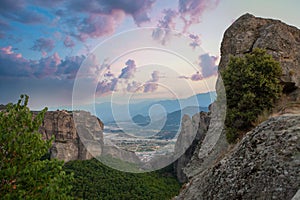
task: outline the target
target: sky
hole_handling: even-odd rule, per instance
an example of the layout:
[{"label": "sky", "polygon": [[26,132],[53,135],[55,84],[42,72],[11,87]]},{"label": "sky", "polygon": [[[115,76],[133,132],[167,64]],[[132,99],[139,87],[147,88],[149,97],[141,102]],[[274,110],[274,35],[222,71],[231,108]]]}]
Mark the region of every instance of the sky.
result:
[{"label": "sky", "polygon": [[286,23],[300,28],[300,14],[298,10],[300,3],[296,0],[250,0],[132,0],[92,0],[88,1],[76,0],[71,1],[63,0],[15,0],[0,0],[0,105],[16,101],[21,94],[28,94],[30,98],[30,107],[34,109],[40,109],[46,106],[54,108],[71,105],[75,98],[77,104],[88,104],[92,102],[119,101],[126,95],[137,100],[154,99],[184,98],[199,93],[213,91],[217,77],[217,66],[220,59],[220,45],[224,32],[237,18],[246,13],[261,17],[278,19]]}]

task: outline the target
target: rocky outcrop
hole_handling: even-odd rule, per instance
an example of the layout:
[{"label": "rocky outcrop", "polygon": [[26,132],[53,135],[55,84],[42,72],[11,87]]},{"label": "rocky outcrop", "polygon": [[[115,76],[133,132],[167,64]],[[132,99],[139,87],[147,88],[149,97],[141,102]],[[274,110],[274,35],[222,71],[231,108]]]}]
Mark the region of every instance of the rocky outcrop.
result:
[{"label": "rocky outcrop", "polygon": [[[278,20],[259,18],[249,14],[245,14],[237,20],[225,31],[221,46],[221,61],[220,59],[219,69],[225,68],[228,64],[230,56],[242,56],[246,53],[252,52],[253,48],[259,48],[266,49],[268,54],[272,55],[275,60],[279,61],[282,68],[283,73],[281,77],[281,80],[284,87],[284,91],[288,96],[284,98],[290,102],[297,102],[297,104],[291,105],[292,104],[287,104],[289,108],[299,105],[300,99],[300,30],[295,27],[286,24]],[[300,112],[299,108],[295,107],[299,112]]]},{"label": "rocky outcrop", "polygon": [[[103,123],[96,117],[85,111],[85,116],[84,120],[80,123],[79,122],[75,123],[72,112],[62,111],[50,111],[46,112],[42,125],[39,130],[40,133],[42,133],[44,139],[51,139],[52,136],[54,136],[54,142],[50,152],[52,158],[56,158],[60,160],[68,161],[73,160],[84,160],[89,159],[93,157],[90,152],[94,152],[98,151],[97,154],[101,154],[101,147],[100,149],[97,142],[95,145],[90,145],[90,149],[86,149],[88,145],[83,145],[82,140],[85,139],[89,139],[92,143],[96,141],[103,141]],[[86,136],[80,138],[78,134],[78,130],[81,132],[87,132]],[[97,139],[93,139],[95,135]],[[96,148],[91,148],[96,145]],[[85,138],[90,137],[92,138]]]},{"label": "rocky outcrop", "polygon": [[236,147],[226,156],[209,169],[191,179],[188,187],[182,191],[180,195],[177,199],[266,199],[292,199],[300,186],[300,115],[282,116],[272,118],[266,121],[248,133]]},{"label": "rocky outcrop", "polygon": [[[285,24],[277,20],[258,18],[246,13],[230,26],[224,34],[221,49],[221,57],[219,69],[225,68],[229,61],[230,56],[241,56],[252,51],[255,47],[266,49],[280,64],[283,70],[281,80],[285,93],[276,108],[278,112],[275,117],[269,119],[251,131],[235,146],[226,144],[224,132],[221,133],[218,141],[212,151],[207,154],[201,154],[201,150],[207,139],[219,132],[217,124],[211,118],[208,130],[202,142],[198,144],[193,155],[183,171],[189,180],[183,187],[179,195],[176,199],[293,199],[298,199],[294,197],[300,186],[300,152],[300,42],[300,30],[294,27]],[[224,91],[222,85],[222,79],[219,77],[216,88],[219,96]]]},{"label": "rocky outcrop", "polygon": [[[187,175],[185,174],[183,170],[187,165],[190,161],[194,153],[198,143],[201,144],[202,141],[205,136],[206,133],[208,128],[210,117],[209,118],[209,113],[203,112],[196,114],[191,119],[188,115],[184,115],[181,122],[181,131],[177,139],[177,141],[175,147],[175,157],[177,153],[179,155],[183,154],[174,162],[174,168],[178,181],[182,183],[186,182],[188,179]],[[183,152],[182,151],[186,149],[186,150],[187,151]]]}]

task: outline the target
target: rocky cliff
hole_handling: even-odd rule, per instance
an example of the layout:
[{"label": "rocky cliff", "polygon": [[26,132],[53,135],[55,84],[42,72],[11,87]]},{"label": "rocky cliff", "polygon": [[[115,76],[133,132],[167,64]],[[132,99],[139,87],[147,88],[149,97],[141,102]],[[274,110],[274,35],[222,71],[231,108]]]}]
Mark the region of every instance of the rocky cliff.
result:
[{"label": "rocky cliff", "polygon": [[248,133],[238,145],[220,161],[207,170],[197,175],[191,179],[187,188],[183,190],[177,199],[270,199],[292,199],[300,186],[300,115],[293,116],[281,116],[272,118],[266,121]]},{"label": "rocky cliff", "polygon": [[[253,130],[247,133],[245,137],[236,145],[228,145],[225,139],[224,131],[222,132],[218,141],[212,150],[207,154],[203,156],[200,150],[205,143],[206,137],[211,137],[218,132],[220,127],[210,120],[208,131],[205,135],[204,139],[198,143],[193,154],[183,170],[184,174],[190,179],[183,187],[179,195],[176,199],[292,199],[300,187],[300,139],[300,30],[294,27],[285,24],[277,20],[258,18],[249,14],[245,14],[233,23],[225,32],[221,47],[221,57],[219,69],[226,67],[229,61],[230,56],[241,56],[252,51],[255,47],[266,49],[280,64],[283,70],[281,78],[281,82],[284,87],[284,95],[280,102],[276,108],[276,116],[269,119],[261,124]],[[222,81],[219,77],[216,87],[217,91],[221,91]]]},{"label": "rocky cliff", "polygon": [[[94,137],[97,137],[97,141],[103,141],[103,123],[96,117],[91,115],[90,113],[86,112],[85,116],[85,120],[80,123],[75,124],[72,112],[62,111],[50,111],[46,112],[42,125],[38,131],[43,134],[43,139],[49,139],[54,135],[54,142],[50,152],[52,158],[57,158],[60,160],[68,161],[73,160],[84,160],[89,159],[93,157],[86,148],[81,141],[79,137],[77,129],[87,129],[82,131],[87,131],[89,136],[91,136],[90,140],[94,142]],[[96,147],[95,148],[98,152],[100,148]],[[102,154],[99,151],[98,154]]]}]

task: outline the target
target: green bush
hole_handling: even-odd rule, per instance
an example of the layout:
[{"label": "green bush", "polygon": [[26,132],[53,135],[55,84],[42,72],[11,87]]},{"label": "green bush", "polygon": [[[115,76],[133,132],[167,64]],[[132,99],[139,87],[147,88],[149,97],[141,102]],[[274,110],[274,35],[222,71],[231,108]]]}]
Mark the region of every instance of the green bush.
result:
[{"label": "green bush", "polygon": [[272,58],[272,56],[267,54],[265,50],[256,48],[251,52],[242,57],[231,57],[228,65],[225,69],[221,70],[222,77],[226,91],[227,105],[226,118],[225,123],[227,140],[231,143],[235,142],[241,135],[253,127],[252,122],[254,122],[258,116],[266,110],[270,110],[281,95],[282,87],[279,79],[282,73],[282,70],[279,63]]},{"label": "green bush", "polygon": [[0,113],[0,193],[1,199],[69,199],[68,193],[72,189],[67,183],[72,180],[72,176],[66,174],[62,169],[63,165],[62,161],[46,159],[48,151],[52,144],[52,141],[46,141],[42,139],[42,135],[37,131],[42,122],[46,108],[36,116],[34,117],[32,113],[27,106],[29,96],[22,95],[17,104],[8,104]]}]

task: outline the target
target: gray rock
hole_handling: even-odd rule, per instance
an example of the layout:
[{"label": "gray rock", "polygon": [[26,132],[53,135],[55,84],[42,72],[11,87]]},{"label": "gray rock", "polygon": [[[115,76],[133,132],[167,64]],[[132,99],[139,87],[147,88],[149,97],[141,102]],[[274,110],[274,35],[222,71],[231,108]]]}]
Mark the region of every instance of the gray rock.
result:
[{"label": "gray rock", "polygon": [[50,154],[51,158],[56,158],[60,160],[68,161],[73,160],[83,160],[90,159],[96,155],[100,155],[102,151],[103,141],[103,123],[96,117],[87,112],[81,112],[82,116],[84,116],[81,121],[77,119],[75,124],[73,113],[69,112],[62,110],[64,111],[50,111],[46,112],[42,125],[39,129],[39,132],[43,135],[43,139],[51,139],[52,136],[54,136],[54,142],[52,147],[50,151],[51,155]]},{"label": "gray rock", "polygon": [[300,30],[295,27],[286,24],[278,20],[259,18],[249,14],[245,14],[238,19],[225,31],[221,46],[221,59],[219,65],[219,69],[225,68],[228,64],[230,56],[242,56],[246,53],[252,52],[253,48],[262,48],[267,50],[267,53],[271,54],[275,60],[279,61],[283,72],[281,78],[282,83],[284,87],[284,91],[287,96],[284,100],[283,113],[300,113]]},{"label": "gray rock", "polygon": [[[300,141],[300,115],[292,115],[288,116],[281,116],[272,118],[261,124],[253,130],[247,133],[240,143],[228,154],[220,161],[213,165],[209,168],[191,179],[188,187],[181,192],[177,199],[275,199],[281,199],[283,200],[292,199],[298,190],[300,185],[300,167],[299,163],[300,157],[300,151],[299,147]],[[284,124],[284,128],[277,129]]]}]

